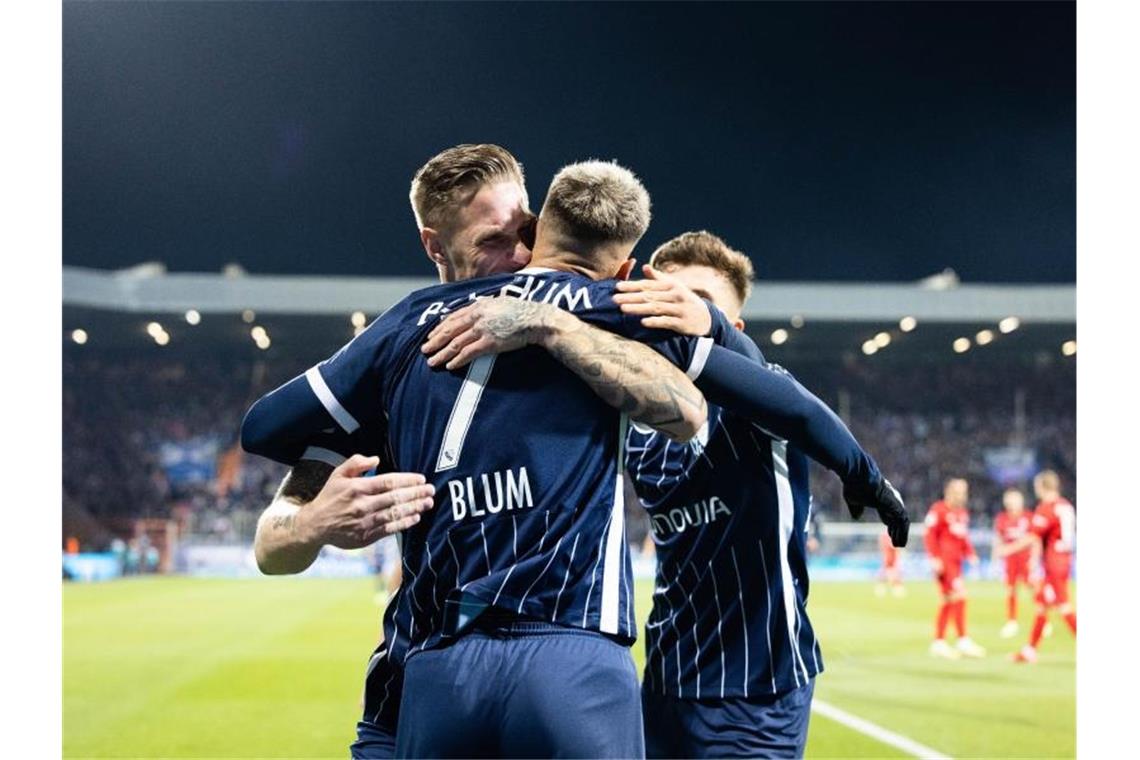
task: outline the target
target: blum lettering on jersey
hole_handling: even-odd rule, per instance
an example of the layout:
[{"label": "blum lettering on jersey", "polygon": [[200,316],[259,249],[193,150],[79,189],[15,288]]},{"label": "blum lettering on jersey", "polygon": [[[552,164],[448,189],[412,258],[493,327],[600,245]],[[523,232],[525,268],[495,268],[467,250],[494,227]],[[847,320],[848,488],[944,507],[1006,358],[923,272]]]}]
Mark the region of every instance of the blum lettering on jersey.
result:
[{"label": "blum lettering on jersey", "polygon": [[534,502],[526,466],[514,470],[502,470],[448,481],[447,485],[451,500],[453,520],[459,521],[467,517],[482,517],[489,514],[534,507]]}]

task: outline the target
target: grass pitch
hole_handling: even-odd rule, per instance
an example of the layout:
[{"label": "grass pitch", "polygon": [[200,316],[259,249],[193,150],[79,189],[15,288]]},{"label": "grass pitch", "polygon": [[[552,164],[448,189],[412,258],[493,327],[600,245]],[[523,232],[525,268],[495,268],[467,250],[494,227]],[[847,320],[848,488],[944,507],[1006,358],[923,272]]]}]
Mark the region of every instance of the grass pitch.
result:
[{"label": "grass pitch", "polygon": [[[346,757],[358,714],[364,666],[379,633],[380,616],[369,580],[277,579],[223,580],[148,578],[89,585],[67,585],[64,590],[64,756],[78,757]],[[821,641],[827,671],[817,680],[816,698],[953,757],[1071,757],[1075,755],[1075,645],[1060,619],[1053,637],[1044,640],[1038,666],[1014,666],[1006,658],[1025,638],[1002,640],[996,635],[1004,616],[1004,589],[997,583],[971,583],[970,635],[990,651],[987,659],[951,662],[931,659],[926,653],[937,599],[932,583],[911,583],[907,598],[876,598],[869,583],[813,583],[809,609]],[[899,757],[904,753],[816,714],[809,733],[808,757]],[[649,611],[650,583],[640,582],[638,608],[643,618]],[[1023,594],[1022,633],[1031,625],[1032,607]],[[641,668],[641,642],[633,650]]]}]

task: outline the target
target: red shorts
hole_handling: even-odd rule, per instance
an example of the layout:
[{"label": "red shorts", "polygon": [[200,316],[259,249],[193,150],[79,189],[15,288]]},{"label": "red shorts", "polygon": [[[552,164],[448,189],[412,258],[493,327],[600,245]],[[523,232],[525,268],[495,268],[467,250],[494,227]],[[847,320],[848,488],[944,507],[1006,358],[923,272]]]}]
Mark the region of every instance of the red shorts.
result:
[{"label": "red shorts", "polygon": [[1038,602],[1047,606],[1055,606],[1067,604],[1069,600],[1068,590],[1069,570],[1067,559],[1063,564],[1057,564],[1045,567],[1045,576],[1036,596]]},{"label": "red shorts", "polygon": [[962,577],[961,566],[961,562],[957,560],[947,560],[943,559],[943,571],[936,578],[943,596],[947,596],[964,591],[964,583]]},{"label": "red shorts", "polygon": [[892,547],[890,550],[883,550],[882,555],[884,569],[893,569],[897,566],[898,558],[898,551]]},{"label": "red shorts", "polygon": [[1007,585],[1014,586],[1018,583],[1028,584],[1030,564],[1028,556],[1015,556],[1006,558],[1005,563],[1005,576]]}]

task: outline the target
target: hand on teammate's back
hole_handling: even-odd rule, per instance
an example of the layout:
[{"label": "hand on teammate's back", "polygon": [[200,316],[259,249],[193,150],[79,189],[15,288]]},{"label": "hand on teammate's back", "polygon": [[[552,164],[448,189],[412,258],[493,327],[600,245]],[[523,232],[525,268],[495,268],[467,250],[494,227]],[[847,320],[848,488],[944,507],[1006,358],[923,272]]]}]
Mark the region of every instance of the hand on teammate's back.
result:
[{"label": "hand on teammate's back", "polygon": [[844,497],[853,518],[859,520],[866,508],[871,508],[877,511],[882,522],[886,525],[893,545],[897,547],[905,547],[908,539],[910,521],[903,501],[899,493],[887,479],[880,477],[877,482],[869,488],[858,488],[848,485],[844,485]]},{"label": "hand on teammate's back", "polygon": [[304,531],[317,543],[328,544],[344,549],[362,548],[371,544],[380,538],[414,526],[420,520],[420,514],[433,506],[434,486],[426,483],[424,476],[418,473],[387,473],[371,476],[363,475],[379,465],[379,458],[354,455],[333,470],[320,493],[298,513],[299,530]]},{"label": "hand on teammate's back", "polygon": [[641,322],[645,328],[670,330],[682,334],[696,336],[707,336],[712,328],[712,318],[707,305],[703,299],[675,278],[646,264],[642,270],[646,279],[617,282],[614,302],[619,305],[623,313],[642,317]]}]

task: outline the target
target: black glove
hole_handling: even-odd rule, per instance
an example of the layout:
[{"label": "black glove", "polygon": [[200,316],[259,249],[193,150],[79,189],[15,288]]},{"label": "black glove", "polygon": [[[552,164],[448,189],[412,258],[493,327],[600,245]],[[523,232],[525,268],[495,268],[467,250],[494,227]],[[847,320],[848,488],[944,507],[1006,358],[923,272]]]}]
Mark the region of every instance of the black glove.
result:
[{"label": "black glove", "polygon": [[899,493],[886,478],[880,478],[875,486],[869,487],[855,487],[845,484],[843,494],[851,515],[856,520],[860,519],[865,509],[869,507],[877,510],[881,520],[886,526],[893,545],[897,547],[905,547],[908,539],[910,521],[903,501]]}]

